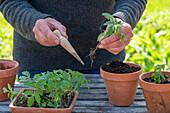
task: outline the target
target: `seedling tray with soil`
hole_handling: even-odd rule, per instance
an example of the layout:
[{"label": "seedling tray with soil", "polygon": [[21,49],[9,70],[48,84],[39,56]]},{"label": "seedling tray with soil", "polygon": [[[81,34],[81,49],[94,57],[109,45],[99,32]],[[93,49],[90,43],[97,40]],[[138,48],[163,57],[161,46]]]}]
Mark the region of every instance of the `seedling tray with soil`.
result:
[{"label": "seedling tray with soil", "polygon": [[[31,107],[38,108],[42,106],[42,107],[47,108],[56,108],[48,105],[50,104],[49,101],[52,100],[52,97],[48,96],[50,95],[50,93],[46,93],[45,89],[43,92],[43,94],[41,97],[40,95],[41,101],[44,101],[40,104],[38,104],[35,100]],[[73,99],[75,95],[75,91],[70,97],[69,94],[69,93],[62,95],[61,100],[62,98],[60,106],[57,108],[69,108]],[[17,106],[24,107],[28,107],[28,99],[25,95],[19,94],[19,95],[14,102],[14,104],[12,105]],[[32,90],[30,91],[34,91],[35,90],[27,89],[25,91],[24,89],[24,93],[26,91]],[[31,95],[26,95],[29,97],[31,97]],[[54,105],[57,106],[59,105]]]}]

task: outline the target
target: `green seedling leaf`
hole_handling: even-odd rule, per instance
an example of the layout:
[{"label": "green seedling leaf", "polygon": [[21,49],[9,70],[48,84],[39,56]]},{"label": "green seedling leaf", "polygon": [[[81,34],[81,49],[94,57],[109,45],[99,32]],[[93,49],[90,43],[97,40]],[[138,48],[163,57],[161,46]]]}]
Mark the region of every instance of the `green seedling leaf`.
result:
[{"label": "green seedling leaf", "polygon": [[52,78],[51,77],[48,81],[48,87],[50,91],[53,89],[54,83]]},{"label": "green seedling leaf", "polygon": [[40,103],[41,99],[38,93],[35,92],[35,99],[37,103]]},{"label": "green seedling leaf", "polygon": [[33,78],[33,81],[35,81],[39,78],[41,74],[35,74]]},{"label": "green seedling leaf", "polygon": [[45,108],[46,107],[46,103],[44,103],[46,102],[42,103],[42,107]]},{"label": "green seedling leaf", "polygon": [[23,71],[22,74],[25,75],[30,79],[30,73],[27,71]]},{"label": "green seedling leaf", "polygon": [[97,41],[101,40],[99,39],[101,38],[106,34],[102,33],[98,36]]},{"label": "green seedling leaf", "polygon": [[27,79],[29,77],[24,76],[20,76],[20,81],[23,81]]},{"label": "green seedling leaf", "polygon": [[72,83],[73,83],[77,81],[78,77],[75,77],[70,80]]},{"label": "green seedling leaf", "polygon": [[11,94],[10,100],[12,101],[14,98],[13,94],[12,96]]},{"label": "green seedling leaf", "polygon": [[34,85],[33,81],[29,80],[25,82],[24,85],[25,86],[28,88],[35,88],[35,83]]},{"label": "green seedling leaf", "polygon": [[48,93],[49,91],[48,85],[44,85],[44,88]]},{"label": "green seedling leaf", "polygon": [[43,90],[41,88],[37,87],[36,89],[41,96],[43,95]]},{"label": "green seedling leaf", "polygon": [[55,76],[54,80],[55,78],[55,80],[60,81],[61,79],[59,76]]},{"label": "green seedling leaf", "polygon": [[46,79],[40,79],[40,80],[36,82],[36,87],[38,87],[42,89],[46,83]]},{"label": "green seedling leaf", "polygon": [[61,88],[64,90],[68,90],[69,89],[69,85],[67,81],[65,80],[64,79],[61,85]]},{"label": "green seedling leaf", "polygon": [[57,81],[56,86],[56,88],[59,88],[60,87],[62,82],[61,81]]},{"label": "green seedling leaf", "polygon": [[161,83],[161,80],[159,76],[158,79],[158,83]]},{"label": "green seedling leaf", "polygon": [[79,79],[77,83],[77,89],[79,93],[80,88],[83,84],[83,83],[82,79]]},{"label": "green seedling leaf", "polygon": [[106,35],[107,37],[111,35],[112,33],[113,35],[114,28],[114,27],[115,26],[111,25],[106,33]]},{"label": "green seedling leaf", "polygon": [[86,81],[86,84],[88,88],[89,91],[90,88],[88,82],[89,82],[91,81]]},{"label": "green seedling leaf", "polygon": [[34,91],[28,90],[24,92],[24,95],[31,95],[35,92]]},{"label": "green seedling leaf", "polygon": [[114,25],[114,36],[116,36],[118,34],[119,30],[118,26]]},{"label": "green seedling leaf", "polygon": [[8,93],[8,99],[10,97],[10,93]]},{"label": "green seedling leaf", "polygon": [[113,21],[113,16],[111,14],[107,13],[102,13],[103,16],[105,16],[105,18]]},{"label": "green seedling leaf", "polygon": [[8,85],[8,89],[12,92],[13,91],[11,86],[10,85],[9,83]]},{"label": "green seedling leaf", "polygon": [[28,99],[27,104],[28,102],[28,107],[31,107],[33,105],[34,101],[34,97],[32,96]]},{"label": "green seedling leaf", "polygon": [[9,95],[8,91],[9,92],[4,86],[3,91],[4,93],[8,93]]},{"label": "green seedling leaf", "polygon": [[161,76],[164,81],[165,79],[165,77],[162,73]]},{"label": "green seedling leaf", "polygon": [[54,91],[50,93],[49,97],[52,97],[56,95],[56,91],[55,93]]}]

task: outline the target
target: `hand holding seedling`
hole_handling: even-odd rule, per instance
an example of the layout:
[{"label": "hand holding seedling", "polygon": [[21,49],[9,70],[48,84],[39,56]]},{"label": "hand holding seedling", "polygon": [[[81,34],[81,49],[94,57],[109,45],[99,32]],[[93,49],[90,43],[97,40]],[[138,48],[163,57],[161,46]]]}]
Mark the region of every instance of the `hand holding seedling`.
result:
[{"label": "hand holding seedling", "polygon": [[55,30],[59,30],[64,37],[68,38],[68,36],[66,34],[66,27],[61,24],[61,23],[54,19],[49,17],[48,17],[44,19],[41,19],[37,20],[37,21],[33,29],[34,34],[35,32],[35,37],[40,44],[44,46],[54,46],[59,45],[60,41],[58,37],[52,32]]},{"label": "hand holding seedling", "polygon": [[[119,23],[120,21],[122,26],[124,26],[119,29],[117,34],[116,35],[114,34],[109,35],[107,38],[103,39],[104,37],[104,36],[99,39],[100,43],[99,48],[101,49],[105,49],[112,53],[116,55],[122,51],[130,42],[130,40],[133,36],[132,30],[130,25],[129,24],[124,22],[120,19],[116,18],[118,19],[116,19]],[[111,26],[112,25],[108,25],[105,31],[103,32],[106,34]],[[123,38],[121,38],[122,36],[125,37],[126,35],[126,38],[121,39]]]},{"label": "hand holding seedling", "polygon": [[92,60],[96,58],[96,52],[98,48],[103,49],[105,49],[112,53],[116,55],[123,50],[126,46],[127,45],[129,44],[130,40],[133,36],[132,30],[130,25],[129,24],[122,21],[122,20],[118,18],[114,18],[111,14],[107,13],[102,13],[103,17],[104,15],[105,17],[108,21],[103,24],[103,25],[107,25],[107,27],[105,31],[98,36],[97,41],[99,41],[99,42],[96,47],[91,49],[89,55],[87,56],[90,56],[91,62],[91,68],[92,66],[94,61]]}]

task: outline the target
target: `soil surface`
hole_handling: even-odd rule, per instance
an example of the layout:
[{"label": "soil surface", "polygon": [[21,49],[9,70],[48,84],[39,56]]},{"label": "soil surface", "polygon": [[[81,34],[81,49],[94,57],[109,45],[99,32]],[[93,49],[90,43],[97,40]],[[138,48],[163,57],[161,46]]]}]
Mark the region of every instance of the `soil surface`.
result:
[{"label": "soil surface", "polygon": [[12,67],[7,66],[6,68],[3,63],[0,63],[0,70],[4,70],[12,68]]},{"label": "soil surface", "polygon": [[[28,107],[27,100],[28,102],[28,98],[27,98],[23,95],[20,94],[14,103],[14,106]],[[72,101],[74,97],[74,93],[72,97],[71,95],[71,100],[69,101],[68,99],[69,97],[65,95],[64,94],[62,98],[64,99],[62,100],[66,100],[67,101],[63,102],[61,107],[57,107],[60,108],[69,108],[69,106],[70,106]],[[41,100],[46,99],[46,100],[50,98],[51,100],[51,97],[48,97],[49,93],[47,93],[43,92],[43,96],[40,96]],[[31,107],[39,108],[39,106],[37,102],[35,101]],[[54,108],[47,105],[46,106],[45,108]],[[67,104],[67,107],[63,105]]]},{"label": "soil surface", "polygon": [[144,81],[152,83],[161,84],[170,84],[170,76],[164,75],[165,76],[165,80],[164,81],[161,77],[161,83],[156,82],[154,81],[154,77],[151,77],[147,78],[147,77],[143,79]]},{"label": "soil surface", "polygon": [[132,66],[132,67],[127,64],[126,64],[121,61],[112,61],[111,63],[102,65],[102,69],[105,71],[113,73],[131,73],[139,71],[141,68],[140,67],[136,67]]}]

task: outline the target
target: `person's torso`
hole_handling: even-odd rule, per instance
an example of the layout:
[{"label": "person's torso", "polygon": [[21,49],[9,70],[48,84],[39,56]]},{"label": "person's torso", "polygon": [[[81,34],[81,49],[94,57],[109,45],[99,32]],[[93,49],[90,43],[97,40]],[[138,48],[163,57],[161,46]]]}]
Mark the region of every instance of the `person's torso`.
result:
[{"label": "person's torso", "polygon": [[[53,16],[53,17],[64,25],[67,29],[67,33],[69,37],[69,40],[77,52],[84,61],[86,65],[84,66],[83,66],[77,61],[66,51],[60,46],[52,47],[45,47],[40,45],[39,43],[30,41],[20,36],[18,35],[20,34],[15,33],[15,42],[14,51],[15,51],[14,55],[14,59],[18,60],[23,64],[20,69],[26,69],[25,65],[23,63],[28,64],[32,61],[32,63],[37,62],[36,66],[34,66],[34,70],[45,69],[64,68],[64,67],[68,68],[77,69],[95,69],[99,68],[102,63],[110,61],[111,59],[115,59],[112,54],[105,50],[100,50],[98,58],[94,64],[93,68],[90,67],[90,59],[85,59],[85,56],[87,56],[89,52],[90,48],[95,47],[97,44],[97,37],[100,33],[99,28],[104,18],[101,13],[108,13],[113,14],[115,1],[113,0],[29,0],[29,3],[37,10],[43,13],[49,14]],[[17,45],[17,43],[27,43],[27,47],[20,47],[24,45]],[[117,58],[123,60],[124,58],[124,51],[122,55],[122,58]],[[25,56],[25,60],[20,58]],[[47,66],[43,66],[46,65],[47,63]],[[30,69],[27,70],[31,70],[31,67]],[[51,65],[54,64],[54,66]]]}]

